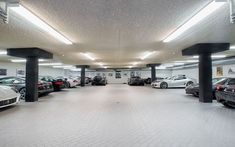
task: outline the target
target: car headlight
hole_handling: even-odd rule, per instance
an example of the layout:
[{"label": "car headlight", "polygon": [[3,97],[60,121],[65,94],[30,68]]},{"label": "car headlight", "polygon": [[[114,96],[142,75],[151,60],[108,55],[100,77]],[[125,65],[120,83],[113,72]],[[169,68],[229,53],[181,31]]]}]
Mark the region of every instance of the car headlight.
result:
[{"label": "car headlight", "polygon": [[17,93],[19,93],[19,92],[15,87],[11,87],[11,89]]}]

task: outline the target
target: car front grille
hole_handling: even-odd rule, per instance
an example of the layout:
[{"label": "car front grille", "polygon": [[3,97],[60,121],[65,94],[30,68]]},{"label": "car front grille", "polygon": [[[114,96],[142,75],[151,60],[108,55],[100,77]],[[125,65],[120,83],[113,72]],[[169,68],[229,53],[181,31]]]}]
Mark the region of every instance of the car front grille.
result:
[{"label": "car front grille", "polygon": [[17,100],[17,98],[13,98],[11,99],[0,101],[0,108],[2,106],[11,104],[16,102]]}]

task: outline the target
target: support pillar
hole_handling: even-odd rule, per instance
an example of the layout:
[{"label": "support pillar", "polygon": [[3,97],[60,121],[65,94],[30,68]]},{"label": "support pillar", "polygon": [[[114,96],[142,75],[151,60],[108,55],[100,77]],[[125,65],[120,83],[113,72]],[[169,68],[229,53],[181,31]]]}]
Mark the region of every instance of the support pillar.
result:
[{"label": "support pillar", "polygon": [[212,63],[211,54],[224,51],[229,50],[230,46],[230,44],[228,43],[200,43],[187,48],[181,51],[183,56],[199,55],[199,101],[205,103],[212,103],[213,99],[212,88]]},{"label": "support pillar", "polygon": [[84,87],[85,85],[85,67],[83,67],[85,66],[81,67],[81,86]]},{"label": "support pillar", "polygon": [[29,57],[27,58],[26,67],[26,97],[25,101],[27,102],[31,102],[38,101],[38,84],[37,86],[38,82],[38,57]]},{"label": "support pillar", "polygon": [[89,68],[89,65],[78,65],[75,67],[80,68],[81,68],[81,76],[80,74],[81,78],[81,87],[84,87],[85,85],[85,72],[86,68]]},{"label": "support pillar", "polygon": [[30,48],[11,48],[7,49],[7,54],[11,56],[17,57],[24,58],[27,60],[26,63],[26,92],[25,101],[28,102],[33,102],[38,101],[38,68],[39,70],[38,63],[38,59],[41,58],[47,59],[51,59],[53,58],[53,54],[42,49],[34,47]]},{"label": "support pillar", "polygon": [[211,103],[213,101],[212,88],[212,65],[211,54],[209,53],[205,54],[200,54],[199,57],[199,101],[202,102],[207,103]]},{"label": "support pillar", "polygon": [[156,66],[157,66],[161,65],[159,63],[156,63],[152,64],[146,64],[148,65],[146,66],[151,68],[151,80],[152,82],[156,80]]}]

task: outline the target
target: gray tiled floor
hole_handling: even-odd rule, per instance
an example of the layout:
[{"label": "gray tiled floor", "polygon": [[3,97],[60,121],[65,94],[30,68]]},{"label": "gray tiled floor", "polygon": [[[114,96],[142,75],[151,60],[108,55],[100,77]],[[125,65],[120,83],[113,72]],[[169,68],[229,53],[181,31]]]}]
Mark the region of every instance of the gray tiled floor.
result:
[{"label": "gray tiled floor", "polygon": [[118,146],[122,147],[137,146],[172,147],[235,147],[235,111],[224,107],[216,102],[212,104],[205,104],[199,103],[197,99],[190,96],[186,96],[183,89],[178,90],[174,89],[163,90],[159,89],[153,89],[149,87],[130,87],[126,85],[109,85],[107,86],[89,87],[72,89],[52,94],[35,103],[22,103],[17,106],[0,111],[0,147],[21,147],[46,146],[50,147],[69,146],[79,147],[88,146],[95,146],[106,147]]}]

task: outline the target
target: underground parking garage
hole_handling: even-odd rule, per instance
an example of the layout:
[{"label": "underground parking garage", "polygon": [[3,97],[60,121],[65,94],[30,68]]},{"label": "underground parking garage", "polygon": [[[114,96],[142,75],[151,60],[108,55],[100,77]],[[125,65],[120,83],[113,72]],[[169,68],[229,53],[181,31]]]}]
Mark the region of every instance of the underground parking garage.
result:
[{"label": "underground parking garage", "polygon": [[0,142],[1,147],[50,146],[102,146],[128,146],[194,147],[198,146],[233,147],[235,143],[234,131],[235,115],[235,27],[235,0],[177,0],[173,1],[155,0],[134,0],[130,1],[116,0],[103,1],[71,0],[64,1],[50,0],[42,0],[38,1],[30,0],[1,0],[0,5]]}]

